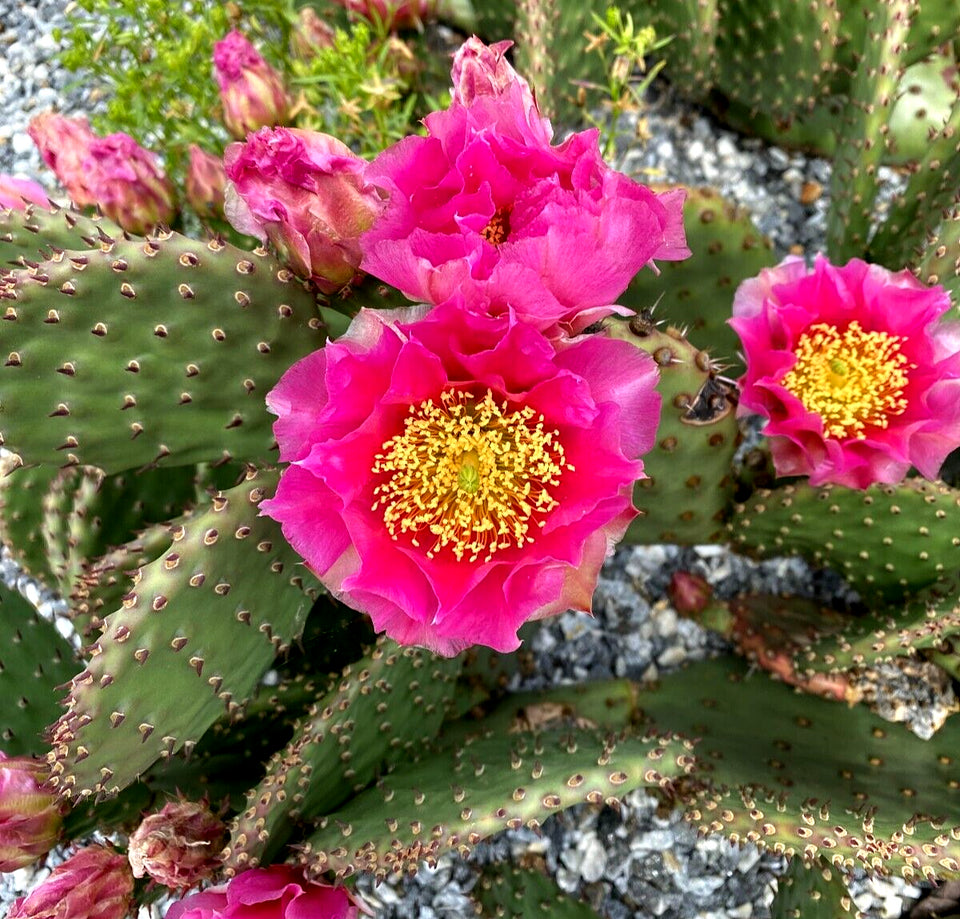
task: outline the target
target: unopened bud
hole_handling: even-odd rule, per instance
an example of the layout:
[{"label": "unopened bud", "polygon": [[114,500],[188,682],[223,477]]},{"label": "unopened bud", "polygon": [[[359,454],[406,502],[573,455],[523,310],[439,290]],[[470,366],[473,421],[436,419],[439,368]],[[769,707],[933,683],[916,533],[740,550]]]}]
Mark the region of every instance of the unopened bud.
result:
[{"label": "unopened bud", "polygon": [[712,587],[703,577],[688,571],[678,571],[673,574],[667,588],[667,592],[671,602],[677,612],[683,615],[692,616],[702,612],[709,605],[713,594]]},{"label": "unopened bud", "polygon": [[222,159],[204,151],[194,143],[189,146],[190,159],[185,182],[186,196],[191,207],[202,217],[223,217],[223,212],[226,177]]},{"label": "unopened bud", "polygon": [[31,864],[50,850],[57,842],[61,825],[61,812],[55,795],[42,787],[49,776],[46,766],[28,757],[8,758],[0,751],[0,872],[10,872]]},{"label": "unopened bud", "polygon": [[205,804],[185,801],[167,803],[160,812],[145,817],[129,839],[128,858],[135,877],[139,878],[149,875],[152,879],[169,888],[183,890],[193,887],[212,875],[220,866],[219,854],[225,840],[226,829],[222,821],[211,812]]},{"label": "unopened bud", "polygon": [[52,871],[50,875],[26,897],[17,899],[8,915],[8,919],[126,919],[133,904],[133,876],[125,857],[103,845],[92,845],[80,850]]},{"label": "unopened bud", "polygon": [[272,68],[241,33],[235,30],[214,45],[214,63],[223,107],[224,123],[231,133],[240,140],[259,128],[283,124],[288,116],[290,101],[279,73]]},{"label": "unopened bud", "polygon": [[303,6],[299,11],[298,25],[291,31],[290,40],[290,47],[293,54],[302,60],[307,61],[313,58],[319,50],[332,47],[334,43],[335,35],[335,30],[321,19],[313,8],[309,6]]},{"label": "unopened bud", "polygon": [[37,147],[44,162],[56,175],[65,188],[71,200],[79,207],[94,206],[98,201],[89,184],[85,162],[89,154],[91,143],[98,138],[90,129],[87,119],[82,116],[68,117],[49,112],[45,112],[31,119],[27,132]]}]

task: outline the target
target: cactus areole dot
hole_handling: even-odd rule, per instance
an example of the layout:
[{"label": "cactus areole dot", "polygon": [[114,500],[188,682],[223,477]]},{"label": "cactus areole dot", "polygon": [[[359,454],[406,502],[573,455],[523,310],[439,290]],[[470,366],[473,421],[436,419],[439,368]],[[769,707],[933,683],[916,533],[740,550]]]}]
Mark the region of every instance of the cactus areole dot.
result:
[{"label": "cactus areole dot", "polygon": [[544,430],[545,418],[528,405],[512,411],[507,401],[498,402],[490,390],[481,398],[453,389],[442,392],[438,404],[431,399],[411,407],[402,432],[384,443],[382,452],[377,454],[372,472],[385,478],[375,489],[375,509],[382,508],[384,521],[393,540],[409,532],[413,546],[425,545],[428,558],[447,547],[459,559],[488,561],[496,551],[533,542],[532,532],[545,524],[544,514],[559,505],[550,490],[558,485],[563,470],[567,468],[558,430]]},{"label": "cactus areole dot", "polygon": [[908,405],[904,395],[911,369],[915,369],[901,349],[904,338],[881,331],[866,331],[854,319],[844,331],[828,323],[816,323],[801,335],[794,349],[798,361],[784,378],[782,385],[801,400],[806,409],[822,416],[825,435],[840,439],[852,437],[865,439],[867,427],[887,428],[891,417],[902,414]]}]

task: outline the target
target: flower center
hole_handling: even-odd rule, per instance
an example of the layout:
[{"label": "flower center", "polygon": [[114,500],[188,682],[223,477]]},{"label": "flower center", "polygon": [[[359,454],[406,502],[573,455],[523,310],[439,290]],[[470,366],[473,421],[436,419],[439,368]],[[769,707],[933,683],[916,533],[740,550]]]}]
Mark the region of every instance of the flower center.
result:
[{"label": "flower center", "polygon": [[838,439],[853,437],[864,439],[867,426],[887,428],[890,417],[901,414],[908,404],[904,396],[910,370],[915,369],[900,349],[906,338],[880,331],[866,332],[855,319],[844,331],[825,323],[814,324],[802,334],[795,348],[797,362],[785,376],[781,384],[802,402],[806,409],[822,416],[825,435]]},{"label": "flower center", "polygon": [[371,472],[384,477],[374,490],[373,509],[382,508],[385,525],[393,540],[408,532],[414,545],[419,547],[421,534],[429,533],[433,541],[426,553],[430,558],[447,546],[458,560],[489,561],[496,551],[533,542],[532,527],[544,527],[546,514],[559,504],[550,492],[558,485],[564,469],[570,471],[557,430],[544,430],[545,418],[528,405],[512,411],[507,402],[497,403],[489,390],[481,399],[460,390],[443,391],[438,405],[433,399],[411,406],[402,432],[386,441],[376,457]]},{"label": "flower center", "polygon": [[494,246],[499,246],[507,240],[510,230],[510,207],[502,207],[498,208],[485,228],[481,231],[481,235]]}]

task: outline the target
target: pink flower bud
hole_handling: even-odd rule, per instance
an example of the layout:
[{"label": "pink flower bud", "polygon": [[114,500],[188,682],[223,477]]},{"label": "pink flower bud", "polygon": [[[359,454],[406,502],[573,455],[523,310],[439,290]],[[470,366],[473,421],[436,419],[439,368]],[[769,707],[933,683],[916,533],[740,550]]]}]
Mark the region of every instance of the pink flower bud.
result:
[{"label": "pink flower bud", "polygon": [[292,30],[290,38],[290,47],[293,54],[302,60],[310,60],[320,50],[331,47],[334,43],[335,33],[333,28],[323,21],[312,7],[306,6],[299,9],[299,21],[297,26]]},{"label": "pink flower bud", "polygon": [[48,852],[57,841],[61,825],[61,813],[55,795],[41,788],[49,776],[48,770],[39,762],[27,757],[8,758],[0,751],[0,872],[10,872],[30,864]]},{"label": "pink flower bud", "polygon": [[155,155],[141,147],[133,138],[121,131],[105,137],[92,139],[83,165],[88,177],[88,184],[104,214],[132,233],[144,233],[162,223],[169,223],[176,214],[175,193],[173,186],[157,164]]},{"label": "pink flower bud", "polygon": [[33,118],[28,127],[28,134],[36,145],[44,162],[56,175],[67,191],[71,200],[80,207],[91,206],[98,202],[89,184],[89,179],[84,164],[96,135],[90,129],[87,119],[83,116],[67,117],[50,112],[45,112]]},{"label": "pink flower bud", "polygon": [[44,188],[32,180],[20,179],[0,172],[0,209],[5,208],[23,211],[29,202],[44,207],[49,207],[50,203]]},{"label": "pink flower bud", "polygon": [[677,571],[672,576],[667,589],[670,600],[677,612],[683,615],[695,615],[703,611],[711,601],[713,594],[712,586],[702,577],[689,571]]},{"label": "pink flower bud", "polygon": [[287,119],[290,103],[280,74],[270,66],[242,34],[234,30],[214,45],[214,62],[223,108],[225,125],[234,136],[240,139],[259,128],[283,123]]},{"label": "pink flower bud", "polygon": [[435,18],[439,5],[439,0],[333,0],[340,6],[374,23],[383,24],[388,30],[398,30],[412,27]]},{"label": "pink flower bud", "polygon": [[80,850],[59,866],[36,888],[26,897],[17,899],[8,915],[8,919],[125,919],[133,904],[133,877],[125,857],[103,845],[92,845]]},{"label": "pink flower bud", "polygon": [[283,864],[266,868],[252,869],[236,876],[227,883],[191,895],[172,905],[167,912],[165,919],[273,919],[358,919],[359,905],[347,888],[306,881],[300,870]]},{"label": "pink flower bud", "polygon": [[224,205],[224,190],[226,182],[226,175],[222,159],[206,152],[196,145],[192,143],[189,148],[190,159],[186,179],[186,194],[188,202],[201,217],[222,217]]},{"label": "pink flower bud", "polygon": [[152,879],[169,888],[184,890],[196,885],[214,873],[220,866],[219,853],[223,845],[226,829],[222,821],[209,810],[205,803],[180,801],[167,803],[160,812],[145,817],[129,839],[128,857],[135,877],[140,878],[149,875]]},{"label": "pink flower bud", "polygon": [[225,216],[237,230],[270,242],[293,272],[314,282],[323,292],[334,293],[355,279],[361,258],[359,236],[371,226],[383,207],[378,192],[363,180],[366,163],[340,141],[323,133],[294,129],[264,127],[242,144],[232,144],[226,150],[224,160],[229,183],[226,192]]}]

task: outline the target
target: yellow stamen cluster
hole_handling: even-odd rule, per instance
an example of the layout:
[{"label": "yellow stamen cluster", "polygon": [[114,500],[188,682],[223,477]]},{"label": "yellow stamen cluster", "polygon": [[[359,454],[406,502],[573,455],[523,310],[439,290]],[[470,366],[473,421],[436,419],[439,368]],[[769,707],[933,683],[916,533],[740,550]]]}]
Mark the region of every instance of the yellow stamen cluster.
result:
[{"label": "yellow stamen cluster", "polygon": [[481,235],[494,246],[499,246],[507,240],[510,230],[510,209],[506,207],[502,207],[497,209],[487,226],[481,231]]},{"label": "yellow stamen cluster", "polygon": [[527,405],[513,410],[506,401],[498,403],[489,390],[480,398],[456,389],[441,393],[439,404],[431,399],[410,408],[401,433],[384,442],[371,471],[384,480],[375,487],[373,510],[382,509],[385,524],[393,540],[407,533],[416,547],[426,533],[432,538],[425,554],[430,558],[447,546],[458,560],[489,560],[496,551],[533,542],[531,527],[545,525],[544,515],[559,505],[550,490],[555,489],[564,470],[570,470],[557,430],[545,430],[545,418]]},{"label": "yellow stamen cluster", "polygon": [[822,416],[825,435],[837,439],[866,438],[866,427],[887,428],[891,417],[902,413],[908,404],[904,396],[910,370],[915,369],[900,349],[906,338],[880,331],[865,331],[855,319],[844,331],[826,323],[815,324],[802,334],[795,348],[797,362],[785,376],[781,384],[801,400],[806,409]]}]

